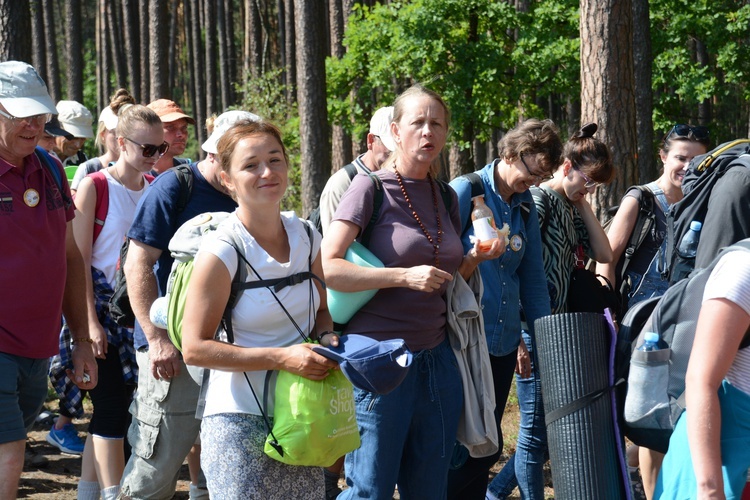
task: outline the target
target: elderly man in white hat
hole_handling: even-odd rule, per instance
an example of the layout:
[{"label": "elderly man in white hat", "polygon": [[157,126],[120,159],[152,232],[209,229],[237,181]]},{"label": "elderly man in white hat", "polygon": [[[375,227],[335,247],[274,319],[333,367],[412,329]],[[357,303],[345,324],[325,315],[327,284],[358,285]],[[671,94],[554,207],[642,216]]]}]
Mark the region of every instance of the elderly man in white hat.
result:
[{"label": "elderly man in white hat", "polygon": [[75,216],[69,190],[60,163],[36,146],[51,115],[57,112],[43,81],[32,67],[23,62],[8,61],[0,63],[0,237],[3,246],[0,252],[0,387],[0,499],[16,499],[19,479],[23,468],[26,433],[46,400],[48,359],[59,351],[60,317],[64,314],[72,333],[74,346],[71,366],[73,379],[83,389],[91,389],[96,385],[97,369],[87,325],[85,271],[83,261],[73,238],[71,220]]},{"label": "elderly man in white hat", "polygon": [[377,171],[395,149],[395,143],[391,135],[390,129],[393,113],[393,106],[379,108],[371,118],[369,130],[366,139],[367,151],[359,156],[351,163],[343,167],[331,176],[325,186],[320,198],[320,218],[324,235],[330,223],[341,198],[348,188],[354,176],[359,173],[366,174]]},{"label": "elderly man in white hat", "polygon": [[54,151],[66,167],[78,165],[86,161],[86,157],[81,150],[86,140],[94,137],[92,126],[93,118],[89,110],[83,104],[70,100],[61,100],[56,105],[57,114],[56,118],[44,127],[47,132],[55,136],[55,144]]},{"label": "elderly man in white hat", "polygon": [[[124,266],[130,300],[136,319],[134,343],[139,370],[138,390],[132,407],[133,419],[128,435],[131,441],[137,443],[125,468],[121,485],[121,498],[171,498],[175,491],[177,474],[186,456],[198,439],[200,423],[195,417],[199,394],[199,374],[190,375],[179,351],[170,340],[166,330],[153,324],[149,315],[152,303],[166,292],[167,280],[173,261],[168,245],[171,238],[180,226],[195,216],[205,212],[234,212],[236,205],[221,183],[219,175],[220,169],[216,146],[222,135],[240,120],[259,120],[257,115],[243,111],[229,111],[215,119],[213,133],[202,146],[208,157],[201,162],[178,166],[162,172],[141,199],[128,235],[130,241],[127,260]],[[191,474],[190,499],[208,498],[204,477],[195,477]],[[192,179],[192,185],[185,179],[185,175]],[[187,200],[183,207],[180,200]]]}]

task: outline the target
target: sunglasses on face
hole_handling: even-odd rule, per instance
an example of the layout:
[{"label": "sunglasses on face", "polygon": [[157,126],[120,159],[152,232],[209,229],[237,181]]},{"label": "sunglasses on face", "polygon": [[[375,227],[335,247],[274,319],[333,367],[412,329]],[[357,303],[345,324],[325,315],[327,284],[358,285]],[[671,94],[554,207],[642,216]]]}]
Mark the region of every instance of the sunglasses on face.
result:
[{"label": "sunglasses on face", "polygon": [[51,114],[45,114],[35,115],[27,117],[16,117],[0,109],[0,115],[8,120],[15,125],[22,124],[30,125],[32,123],[38,126],[41,126],[47,123],[51,120],[52,116]]},{"label": "sunglasses on face", "polygon": [[129,138],[122,136],[127,140],[141,148],[143,157],[150,158],[157,154],[160,157],[164,155],[169,149],[169,145],[166,141],[159,145],[145,144],[141,144]]},{"label": "sunglasses on face", "polygon": [[591,179],[584,173],[579,169],[577,167],[573,167],[582,177],[585,181],[584,186],[587,190],[590,189],[598,187],[601,183],[596,182]]},{"label": "sunglasses on face", "polygon": [[672,137],[682,138],[686,138],[700,142],[709,140],[710,136],[710,132],[708,128],[703,126],[692,126],[684,124],[675,124],[665,138],[668,140]]},{"label": "sunglasses on face", "polygon": [[533,179],[534,179],[538,182],[544,182],[549,180],[553,178],[553,176],[546,173],[542,174],[533,173],[525,162],[523,154],[519,155],[521,162],[526,170],[528,175]]}]

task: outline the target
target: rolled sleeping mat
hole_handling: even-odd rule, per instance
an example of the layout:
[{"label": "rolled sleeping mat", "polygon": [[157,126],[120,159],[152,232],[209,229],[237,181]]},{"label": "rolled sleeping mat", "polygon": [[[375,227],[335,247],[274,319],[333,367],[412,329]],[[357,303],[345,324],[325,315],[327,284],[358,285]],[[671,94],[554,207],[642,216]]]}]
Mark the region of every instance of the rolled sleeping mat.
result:
[{"label": "rolled sleeping mat", "polygon": [[608,378],[609,334],[604,316],[596,313],[567,313],[542,317],[535,322],[535,334],[548,440],[548,444],[555,495],[557,500],[604,499],[616,500],[626,498],[619,467],[617,446],[612,415]]}]

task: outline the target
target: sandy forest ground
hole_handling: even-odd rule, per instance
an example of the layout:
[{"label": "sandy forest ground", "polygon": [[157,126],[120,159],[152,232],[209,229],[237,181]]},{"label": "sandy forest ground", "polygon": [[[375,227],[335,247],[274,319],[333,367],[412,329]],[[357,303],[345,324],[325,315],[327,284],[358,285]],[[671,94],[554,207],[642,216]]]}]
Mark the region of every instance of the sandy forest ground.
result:
[{"label": "sandy forest ground", "polygon": [[[75,500],[77,483],[80,474],[81,458],[77,456],[62,454],[45,440],[48,428],[36,424],[28,439],[32,450],[47,457],[50,464],[42,468],[24,467],[17,497],[41,500]],[[514,389],[505,411],[502,428],[505,439],[504,453],[499,462],[493,467],[490,478],[497,473],[513,451],[515,447],[519,418],[517,402]],[[182,467],[174,499],[188,499],[189,479],[186,461]],[[84,418],[74,422],[81,436],[84,437],[91,411],[90,403],[87,399],[86,412]],[[554,498],[554,493],[551,487],[551,476],[548,466],[545,466],[545,497]],[[57,401],[51,400],[45,405],[45,409],[54,413],[57,409]],[[343,479],[339,484],[344,487]],[[399,498],[397,492],[393,498]],[[513,500],[520,496],[512,496]]]}]

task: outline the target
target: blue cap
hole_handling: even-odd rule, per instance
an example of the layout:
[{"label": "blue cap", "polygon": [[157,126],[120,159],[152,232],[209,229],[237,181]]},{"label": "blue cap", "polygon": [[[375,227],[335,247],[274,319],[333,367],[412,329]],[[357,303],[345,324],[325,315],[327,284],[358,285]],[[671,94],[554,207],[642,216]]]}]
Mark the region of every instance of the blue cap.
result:
[{"label": "blue cap", "polygon": [[348,334],[340,336],[339,345],[335,347],[313,346],[314,351],[328,358],[338,362],[342,371],[354,386],[360,389],[378,394],[386,394],[392,391],[403,381],[407,374],[413,358],[412,354],[402,339],[394,339],[379,341],[359,334]]},{"label": "blue cap", "polygon": [[699,221],[694,221],[696,220],[690,222],[690,229],[697,232],[698,230],[699,232],[702,228],[702,223]]}]

